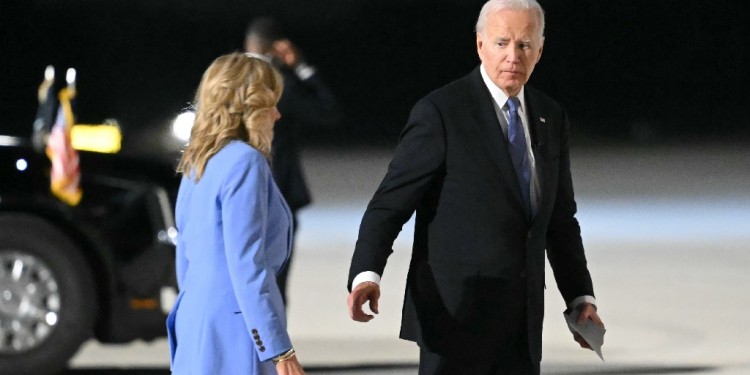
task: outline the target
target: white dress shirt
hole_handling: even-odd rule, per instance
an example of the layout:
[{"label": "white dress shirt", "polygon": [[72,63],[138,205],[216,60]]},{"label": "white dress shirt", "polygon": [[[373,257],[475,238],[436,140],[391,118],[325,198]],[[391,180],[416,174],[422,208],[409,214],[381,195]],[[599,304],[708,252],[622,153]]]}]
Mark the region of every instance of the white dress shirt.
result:
[{"label": "white dress shirt", "polygon": [[[519,116],[523,125],[527,146],[528,158],[531,172],[530,185],[530,199],[533,212],[538,212],[539,200],[541,196],[540,186],[538,182],[538,176],[536,171],[535,156],[532,149],[531,140],[528,123],[528,116],[525,103],[524,86],[517,96],[520,102],[520,107],[518,111]],[[493,106],[505,136],[507,138],[510,115],[507,103],[509,98],[502,90],[493,83],[487,74],[483,65],[480,68],[481,75],[493,99]],[[366,271],[357,275],[353,281],[352,289],[363,282],[374,282],[380,286],[381,276],[374,272],[370,271]],[[580,304],[586,302],[596,305],[596,299],[592,296],[580,296],[573,300],[568,307],[575,308]]]}]

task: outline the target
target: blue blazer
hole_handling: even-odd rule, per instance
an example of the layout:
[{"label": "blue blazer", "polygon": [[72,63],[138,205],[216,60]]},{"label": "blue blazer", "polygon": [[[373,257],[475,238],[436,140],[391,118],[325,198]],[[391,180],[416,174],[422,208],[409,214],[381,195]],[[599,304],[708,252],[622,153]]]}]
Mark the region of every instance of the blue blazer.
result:
[{"label": "blue blazer", "polygon": [[241,141],[232,141],[211,158],[200,181],[185,177],[181,183],[176,206],[176,219],[179,233],[176,254],[176,268],[180,293],[167,320],[168,335],[171,349],[171,369],[174,374],[277,374],[271,359],[293,348],[286,330],[285,310],[275,277],[283,268],[289,256],[292,234],[291,213],[273,180],[268,161],[259,151]]}]

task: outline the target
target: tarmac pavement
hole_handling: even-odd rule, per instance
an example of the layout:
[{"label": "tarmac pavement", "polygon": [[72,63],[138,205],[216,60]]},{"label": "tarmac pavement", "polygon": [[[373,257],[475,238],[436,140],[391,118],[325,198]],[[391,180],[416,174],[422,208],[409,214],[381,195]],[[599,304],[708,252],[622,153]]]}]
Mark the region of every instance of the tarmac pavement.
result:
[{"label": "tarmac pavement", "polygon": [[[651,148],[621,147],[573,149],[572,165],[582,230],[600,313],[608,329],[603,349],[605,364],[592,352],[578,348],[561,317],[565,307],[548,266],[542,373],[547,374],[750,374],[750,204],[750,154],[746,145],[688,145]],[[304,163],[315,200],[314,205],[300,212],[297,251],[291,273],[290,287],[289,330],[301,362],[314,374],[416,374],[418,350],[415,344],[397,339],[414,222],[407,223],[396,243],[382,282],[380,314],[368,324],[351,322],[346,309],[348,267],[362,213],[386,170],[392,151],[386,150],[306,151]],[[169,357],[166,339],[149,343],[137,342],[126,345],[101,345],[91,340],[71,362],[70,374],[168,374]]]}]

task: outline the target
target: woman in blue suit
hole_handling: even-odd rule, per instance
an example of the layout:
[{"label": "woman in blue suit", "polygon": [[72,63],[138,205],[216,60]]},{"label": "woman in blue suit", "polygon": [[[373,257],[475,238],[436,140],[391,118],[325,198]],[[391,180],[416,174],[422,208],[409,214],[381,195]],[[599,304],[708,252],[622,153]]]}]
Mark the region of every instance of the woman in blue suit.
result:
[{"label": "woman in blue suit", "polygon": [[171,352],[171,367],[173,374],[282,374],[304,374],[296,358],[286,328],[286,315],[275,277],[284,267],[290,251],[292,229],[291,213],[272,178],[269,161],[274,122],[280,117],[276,107],[283,85],[281,75],[261,56],[234,53],[217,58],[204,74],[196,96],[197,111],[189,145],[185,149],[177,171],[183,174],[176,207],[178,237],[176,266],[180,293],[167,321]]}]

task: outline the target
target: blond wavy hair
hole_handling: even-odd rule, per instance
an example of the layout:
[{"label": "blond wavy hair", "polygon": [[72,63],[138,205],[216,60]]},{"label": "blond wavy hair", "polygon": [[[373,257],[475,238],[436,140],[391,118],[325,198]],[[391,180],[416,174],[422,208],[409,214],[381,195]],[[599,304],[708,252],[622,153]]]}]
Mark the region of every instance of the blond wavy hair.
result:
[{"label": "blond wavy hair", "polygon": [[176,171],[188,177],[195,173],[194,180],[199,181],[205,171],[206,166],[211,157],[233,140],[241,140],[258,150],[270,160],[271,144],[273,137],[274,109],[281,95],[283,87],[283,80],[277,69],[263,59],[240,53],[234,53],[218,57],[205,72],[197,91],[195,101],[196,115],[189,142],[184,151]]}]

